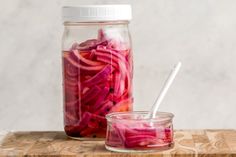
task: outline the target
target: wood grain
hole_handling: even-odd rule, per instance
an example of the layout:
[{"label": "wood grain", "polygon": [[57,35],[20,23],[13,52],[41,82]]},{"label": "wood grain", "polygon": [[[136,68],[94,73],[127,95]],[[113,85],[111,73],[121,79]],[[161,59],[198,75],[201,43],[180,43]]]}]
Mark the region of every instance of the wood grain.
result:
[{"label": "wood grain", "polygon": [[107,151],[104,146],[104,141],[79,141],[70,139],[62,132],[52,132],[48,131],[44,132],[8,132],[0,133],[0,156],[59,156],[61,157],[66,156],[89,157],[143,157],[141,156],[150,157],[194,157],[198,156],[202,157],[221,156],[231,157],[236,156],[236,130],[176,130],[175,133],[175,146],[171,149],[164,151],[149,153],[118,153]]}]

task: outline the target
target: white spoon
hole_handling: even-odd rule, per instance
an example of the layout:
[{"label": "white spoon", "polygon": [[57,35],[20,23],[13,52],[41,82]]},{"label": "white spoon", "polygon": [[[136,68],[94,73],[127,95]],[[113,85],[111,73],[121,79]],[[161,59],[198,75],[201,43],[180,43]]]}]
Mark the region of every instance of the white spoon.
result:
[{"label": "white spoon", "polygon": [[156,114],[161,103],[169,88],[173,82],[173,81],[175,78],[181,66],[181,62],[178,62],[175,66],[171,73],[170,74],[163,87],[153,106],[152,107],[147,116],[147,118],[155,118]]}]

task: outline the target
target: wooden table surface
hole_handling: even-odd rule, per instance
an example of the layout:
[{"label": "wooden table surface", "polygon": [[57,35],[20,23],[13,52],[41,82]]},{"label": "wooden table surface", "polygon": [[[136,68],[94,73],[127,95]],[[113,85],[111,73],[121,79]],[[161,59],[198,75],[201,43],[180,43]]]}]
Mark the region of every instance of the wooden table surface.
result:
[{"label": "wooden table surface", "polygon": [[121,157],[147,157],[154,157],[182,156],[187,157],[194,156],[236,156],[236,130],[176,130],[175,133],[175,144],[174,148],[164,151],[157,152],[151,153],[118,153],[107,151],[104,146],[104,141],[84,141],[72,140],[68,138],[63,132],[52,132],[48,131],[44,132],[10,132],[0,133],[0,156],[72,156],[101,157],[106,157],[110,156]]}]

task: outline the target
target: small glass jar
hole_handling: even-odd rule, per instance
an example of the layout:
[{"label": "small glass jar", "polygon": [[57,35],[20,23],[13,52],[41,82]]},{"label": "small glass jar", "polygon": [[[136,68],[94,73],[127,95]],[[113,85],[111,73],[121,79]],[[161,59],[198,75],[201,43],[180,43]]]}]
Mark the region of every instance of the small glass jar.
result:
[{"label": "small glass jar", "polygon": [[73,138],[78,138],[82,139],[91,138],[105,138],[107,125],[105,115],[112,112],[132,111],[133,98],[132,91],[133,66],[131,40],[128,27],[128,25],[131,18],[131,7],[128,5],[92,5],[94,6],[63,7],[64,31],[62,43],[63,82],[64,100],[64,128],[67,135]]},{"label": "small glass jar", "polygon": [[156,113],[156,118],[147,118],[148,112],[134,111],[136,112],[130,112],[120,113],[122,112],[115,113],[111,113],[106,116],[108,122],[107,127],[107,132],[105,145],[106,149],[111,151],[122,152],[146,152],[164,150],[172,148],[174,144],[173,139],[173,129],[172,120],[174,115],[172,113],[160,112]]}]

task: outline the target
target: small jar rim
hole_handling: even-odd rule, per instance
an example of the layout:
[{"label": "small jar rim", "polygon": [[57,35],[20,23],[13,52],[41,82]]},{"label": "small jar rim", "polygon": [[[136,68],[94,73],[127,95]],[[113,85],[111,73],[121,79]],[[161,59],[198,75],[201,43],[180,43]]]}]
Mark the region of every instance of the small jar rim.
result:
[{"label": "small jar rim", "polygon": [[[129,115],[133,114],[140,115],[146,115],[150,112],[146,111],[130,111],[128,112],[113,112],[106,115],[106,119],[109,121],[120,121],[125,120],[132,121],[136,122],[134,121],[143,121],[141,122],[145,121],[158,122],[163,122],[172,120],[174,116],[175,115],[169,112],[157,112],[156,116],[155,118],[151,118],[137,119],[124,119],[115,117],[116,115],[121,116]],[[158,117],[158,115],[160,116],[162,117]]]}]

